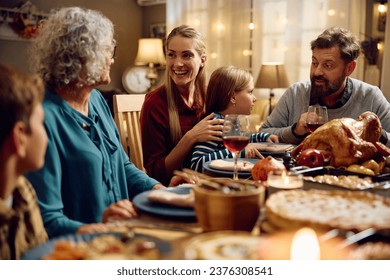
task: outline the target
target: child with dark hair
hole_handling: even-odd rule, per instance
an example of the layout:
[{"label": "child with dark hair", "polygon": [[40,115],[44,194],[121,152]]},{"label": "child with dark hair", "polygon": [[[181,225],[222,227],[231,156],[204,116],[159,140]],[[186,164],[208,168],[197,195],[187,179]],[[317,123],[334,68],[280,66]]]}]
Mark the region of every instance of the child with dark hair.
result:
[{"label": "child with dark hair", "polygon": [[41,104],[43,97],[44,87],[40,78],[35,75],[28,75],[14,68],[0,64],[0,185],[0,259],[20,259],[23,252],[46,241],[47,235],[43,223],[35,192],[32,186],[23,174],[29,171],[36,170],[43,166],[45,153],[47,145],[47,135],[43,124],[44,112]]}]

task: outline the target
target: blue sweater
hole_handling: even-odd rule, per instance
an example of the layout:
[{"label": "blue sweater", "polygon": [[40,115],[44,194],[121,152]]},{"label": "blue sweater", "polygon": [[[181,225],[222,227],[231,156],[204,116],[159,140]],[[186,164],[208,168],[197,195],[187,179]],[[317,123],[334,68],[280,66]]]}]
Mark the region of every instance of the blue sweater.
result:
[{"label": "blue sweater", "polygon": [[[208,141],[206,142],[198,142],[194,147],[192,152],[191,163],[191,169],[195,170],[199,172],[203,172],[203,166],[205,162],[217,159],[232,158],[233,154],[224,146],[223,142],[213,141]],[[259,132],[257,133],[252,133],[250,137],[250,143],[265,142],[269,138],[271,134],[267,133]],[[224,119],[223,115],[219,113],[215,113],[214,119]],[[242,150],[240,156],[240,157],[245,158],[245,150]]]},{"label": "blue sweater", "polygon": [[44,167],[38,171],[27,175],[37,193],[45,227],[50,238],[63,234],[74,233],[82,224],[101,222],[103,210],[111,204],[122,199],[130,199],[139,193],[150,189],[159,182],[149,177],[130,162],[120,143],[119,134],[108,107],[99,91],[93,89],[89,102],[89,117],[84,115],[75,110],[63,99],[52,92],[47,92],[43,104],[45,115],[45,126],[48,136],[48,146],[46,154]]}]

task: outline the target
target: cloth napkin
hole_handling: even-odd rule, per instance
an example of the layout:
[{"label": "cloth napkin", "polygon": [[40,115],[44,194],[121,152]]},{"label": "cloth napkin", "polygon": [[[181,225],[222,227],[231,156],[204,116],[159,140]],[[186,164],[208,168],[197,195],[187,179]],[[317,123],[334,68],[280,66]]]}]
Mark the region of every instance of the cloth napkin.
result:
[{"label": "cloth napkin", "polygon": [[154,190],[149,193],[147,197],[149,201],[156,202],[164,204],[177,206],[182,207],[194,207],[195,197],[194,199],[194,194],[192,190],[187,194],[178,194],[173,192],[161,190]]},{"label": "cloth napkin", "polygon": [[291,150],[295,147],[293,145],[289,144],[275,144],[257,143],[251,143],[252,147],[253,146],[260,151],[275,152],[286,152]]},{"label": "cloth napkin", "polygon": [[[219,160],[214,160],[210,162],[209,167],[215,169],[222,170],[233,171],[234,169],[234,162],[221,159],[217,159]],[[238,160],[237,165],[238,171],[252,172],[251,171],[254,165],[253,163],[243,160]]]}]

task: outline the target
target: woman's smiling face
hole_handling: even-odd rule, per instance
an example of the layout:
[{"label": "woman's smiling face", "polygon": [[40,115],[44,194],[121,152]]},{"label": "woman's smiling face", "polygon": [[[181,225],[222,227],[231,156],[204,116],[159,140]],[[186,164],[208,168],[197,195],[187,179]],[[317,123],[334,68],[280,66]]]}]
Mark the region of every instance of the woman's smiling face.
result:
[{"label": "woman's smiling face", "polygon": [[174,82],[178,87],[189,87],[195,80],[200,68],[204,66],[204,63],[206,59],[205,57],[201,57],[196,50],[195,40],[190,38],[186,38],[181,36],[174,36],[170,41],[168,46],[167,55],[167,67],[168,67],[170,76]]}]

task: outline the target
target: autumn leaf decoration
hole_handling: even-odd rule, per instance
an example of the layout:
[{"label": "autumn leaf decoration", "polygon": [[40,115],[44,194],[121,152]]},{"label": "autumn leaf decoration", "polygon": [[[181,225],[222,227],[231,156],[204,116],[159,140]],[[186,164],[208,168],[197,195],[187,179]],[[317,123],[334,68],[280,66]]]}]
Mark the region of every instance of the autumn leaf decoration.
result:
[{"label": "autumn leaf decoration", "polygon": [[25,19],[21,13],[15,14],[14,21],[10,23],[10,25],[15,32],[21,37],[27,39],[29,39],[37,37],[41,22],[40,22],[33,24],[29,24],[27,19]]}]

